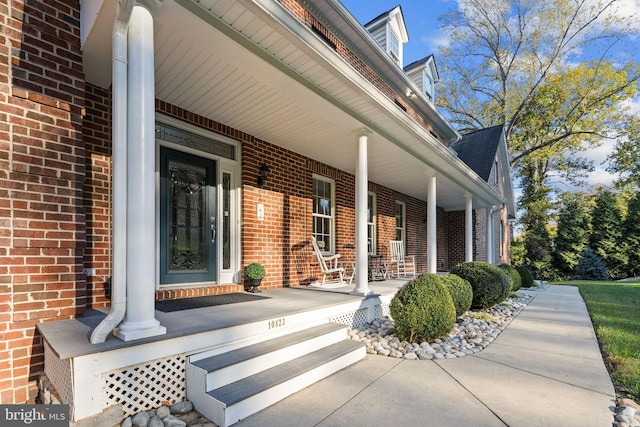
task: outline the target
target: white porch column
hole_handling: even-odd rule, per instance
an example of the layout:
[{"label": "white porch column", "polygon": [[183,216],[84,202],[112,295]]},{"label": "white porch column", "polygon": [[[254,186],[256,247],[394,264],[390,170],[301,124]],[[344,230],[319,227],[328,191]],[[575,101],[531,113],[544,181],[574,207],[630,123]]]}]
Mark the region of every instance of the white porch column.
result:
[{"label": "white porch column", "polygon": [[368,237],[367,227],[368,189],[368,159],[367,154],[368,136],[372,132],[364,127],[363,129],[357,131],[358,139],[355,186],[356,186],[355,212],[356,220],[356,248],[355,252],[356,262],[356,287],[350,294],[365,296],[372,294],[368,286],[368,247],[367,243]]},{"label": "white porch column", "polygon": [[155,317],[155,212],[155,94],[153,18],[149,10],[137,4],[133,9],[129,27],[128,42],[129,67],[128,72],[128,93],[127,204],[127,297],[125,319],[116,336],[125,341],[164,334],[166,330]]},{"label": "white porch column", "polygon": [[469,262],[473,261],[473,219],[472,200],[472,196],[469,194],[465,194],[465,258],[465,262]]},{"label": "white porch column", "polygon": [[487,262],[493,265],[494,261],[494,240],[493,236],[494,232],[493,227],[493,206],[490,206],[487,210],[487,225],[486,229],[487,235],[487,246],[486,244],[487,252]]},{"label": "white porch column", "polygon": [[437,217],[436,194],[436,175],[428,175],[427,196],[427,243],[428,259],[427,272],[436,274],[437,270]]}]

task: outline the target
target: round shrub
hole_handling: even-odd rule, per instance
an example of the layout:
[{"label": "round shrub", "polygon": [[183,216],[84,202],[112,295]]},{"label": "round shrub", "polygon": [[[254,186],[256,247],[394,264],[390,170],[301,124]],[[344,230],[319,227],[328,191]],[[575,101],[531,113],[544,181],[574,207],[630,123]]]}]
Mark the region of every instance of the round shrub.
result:
[{"label": "round shrub", "polygon": [[522,284],[522,280],[520,275],[516,269],[516,268],[508,264],[502,264],[498,266],[510,275],[511,283],[511,291],[516,291],[521,288]]},{"label": "round shrub", "polygon": [[450,272],[461,277],[469,282],[473,290],[473,298],[471,308],[476,308],[481,309],[488,308],[503,301],[508,295],[510,291],[510,284],[506,274],[497,267],[486,262],[474,261],[476,262],[466,262],[456,265]]},{"label": "round shrub", "polygon": [[466,312],[471,307],[473,296],[472,287],[468,281],[454,274],[447,274],[439,277],[448,290],[452,298],[456,312],[456,316],[460,316]]},{"label": "round shrub", "polygon": [[521,278],[522,286],[524,288],[529,288],[533,286],[534,282],[533,276],[532,275],[528,268],[524,266],[517,266],[516,269],[519,274]]},{"label": "round shrub", "polygon": [[401,288],[392,299],[390,306],[390,312],[395,324],[395,332],[397,337],[402,340],[413,341],[428,341],[446,335],[454,326],[456,319],[455,308],[452,298],[444,284],[435,274],[425,273],[410,281]]}]

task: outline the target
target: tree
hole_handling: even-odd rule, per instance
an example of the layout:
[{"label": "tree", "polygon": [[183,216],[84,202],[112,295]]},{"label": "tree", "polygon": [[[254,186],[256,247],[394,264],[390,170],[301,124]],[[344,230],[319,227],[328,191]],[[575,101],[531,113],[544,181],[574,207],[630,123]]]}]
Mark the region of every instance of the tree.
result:
[{"label": "tree", "polygon": [[535,167],[522,168],[526,171],[523,177],[523,194],[518,205],[524,212],[521,218],[521,222],[523,226],[523,236],[525,252],[525,259],[526,263],[531,265],[540,276],[541,279],[547,280],[551,279],[545,273],[550,267],[549,263],[551,259],[551,241],[547,227],[549,216],[549,212],[551,208],[549,198],[550,188],[540,181],[540,171]]},{"label": "tree", "polygon": [[636,193],[634,197],[628,202],[627,216],[625,219],[623,228],[624,230],[626,252],[628,256],[627,269],[627,275],[635,277],[640,274],[640,194]]},{"label": "tree", "polygon": [[625,124],[626,132],[618,138],[613,151],[608,158],[609,165],[606,169],[610,172],[619,174],[618,184],[621,186],[629,185],[637,191],[640,190],[640,117],[635,117],[629,116]]},{"label": "tree", "polygon": [[572,279],[575,280],[608,280],[609,278],[606,266],[603,261],[591,248],[587,247],[581,255],[580,260],[575,269]]},{"label": "tree", "polygon": [[592,232],[590,238],[590,245],[596,255],[602,258],[606,265],[610,276],[614,280],[626,277],[626,272],[627,258],[623,236],[622,217],[618,204],[617,196],[613,191],[606,189],[602,189],[597,195],[595,201],[595,206],[592,212]]},{"label": "tree", "polygon": [[[580,152],[600,144],[603,138],[617,138],[624,130],[625,118],[624,103],[634,96],[640,77],[640,66],[624,56],[614,57],[613,53],[628,40],[632,43],[637,31],[630,24],[631,20],[615,16],[616,0],[545,0],[469,0],[459,3],[460,10],[440,18],[452,44],[440,52],[441,75],[444,82],[438,104],[462,132],[503,123],[512,160],[511,165],[523,183],[523,195],[519,207],[525,211],[523,229],[529,262],[547,265],[549,258],[548,238],[544,224],[549,223],[550,202],[546,203],[539,198],[550,198],[549,179],[557,176],[576,184],[594,166],[580,156]],[[599,52],[602,56],[586,58],[579,56],[584,51]]]},{"label": "tree", "polygon": [[[567,0],[468,0],[459,4],[460,10],[440,18],[443,28],[449,33],[450,47],[441,50],[442,78],[449,83],[444,85],[438,102],[462,132],[504,123],[507,142],[517,129],[536,97],[540,98],[543,86],[566,86],[565,95],[555,109],[551,122],[558,124],[554,133],[542,132],[534,145],[518,149],[511,147],[513,165],[535,151],[549,147],[567,138],[600,135],[609,128],[601,125],[602,115],[600,110],[632,95],[640,76],[640,70],[634,62],[606,57],[615,51],[614,47],[628,40],[632,43],[637,29],[632,26],[632,19],[615,16],[616,0],[571,1]],[[602,56],[595,58],[580,58],[579,54],[587,50],[603,52]],[[615,77],[611,75],[614,63],[619,64]],[[581,63],[576,71],[566,64]],[[541,120],[541,127],[549,128],[548,120]],[[553,76],[562,76],[555,83],[551,82]]]},{"label": "tree", "polygon": [[555,267],[561,277],[570,277],[581,258],[583,252],[589,244],[590,227],[590,222],[586,208],[586,201],[582,194],[571,192],[566,192],[561,196],[561,200],[558,219],[553,258]]}]

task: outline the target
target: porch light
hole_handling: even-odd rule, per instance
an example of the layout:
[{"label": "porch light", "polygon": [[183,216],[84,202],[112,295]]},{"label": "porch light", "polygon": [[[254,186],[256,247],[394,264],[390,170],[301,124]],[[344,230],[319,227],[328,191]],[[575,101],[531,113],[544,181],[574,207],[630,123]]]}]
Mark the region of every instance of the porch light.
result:
[{"label": "porch light", "polygon": [[265,181],[268,176],[270,172],[270,170],[268,166],[264,163],[260,166],[259,173],[259,175],[257,179],[257,183],[258,187],[262,188],[264,185]]}]

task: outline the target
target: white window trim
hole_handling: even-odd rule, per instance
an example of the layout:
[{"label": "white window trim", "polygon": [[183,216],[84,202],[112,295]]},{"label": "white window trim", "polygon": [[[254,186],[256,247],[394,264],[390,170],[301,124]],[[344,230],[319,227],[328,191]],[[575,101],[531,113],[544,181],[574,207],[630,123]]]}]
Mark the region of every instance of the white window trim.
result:
[{"label": "white window trim", "polygon": [[376,255],[377,251],[377,198],[376,193],[370,191],[367,195],[372,197],[372,205],[373,203],[372,210],[373,210],[372,215],[372,221],[368,223],[368,230],[370,226],[372,229],[372,234],[371,238],[372,242],[372,250],[371,255]]},{"label": "white window trim", "polygon": [[[335,240],[336,242],[335,223],[336,220],[335,215],[335,191],[336,189],[335,180],[318,174],[313,174],[311,179],[322,181],[331,184],[331,209],[330,216],[322,215],[318,215],[312,212],[312,218],[319,217],[326,218],[330,218],[330,232],[329,230],[330,237],[329,242],[330,244],[328,250],[326,247],[321,253],[330,254],[335,254]],[[312,233],[314,233],[313,226],[316,220],[312,220]],[[313,199],[313,193],[312,196]]]}]

